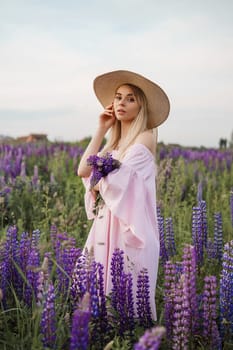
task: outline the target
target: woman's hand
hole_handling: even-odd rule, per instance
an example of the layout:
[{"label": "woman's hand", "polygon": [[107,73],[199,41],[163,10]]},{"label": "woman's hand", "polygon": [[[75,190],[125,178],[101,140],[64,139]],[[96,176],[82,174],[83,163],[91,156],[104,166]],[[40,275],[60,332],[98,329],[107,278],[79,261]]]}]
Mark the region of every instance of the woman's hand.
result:
[{"label": "woman's hand", "polygon": [[81,177],[86,177],[90,176],[91,171],[91,167],[87,165],[87,160],[90,155],[97,154],[99,150],[104,138],[106,133],[110,127],[114,124],[116,118],[114,112],[112,104],[106,107],[106,108],[100,116],[99,119],[99,126],[96,131],[95,135],[93,136],[82,157],[80,161],[77,174]]},{"label": "woman's hand", "polygon": [[99,183],[97,183],[92,189],[94,190],[92,191],[99,192]]},{"label": "woman's hand", "polygon": [[98,183],[91,189],[92,195],[93,195],[95,200],[96,200],[98,192],[99,192],[99,184]]},{"label": "woman's hand", "polygon": [[105,110],[101,114],[99,118],[99,123],[100,127],[105,129],[107,131],[114,123],[116,119],[115,114],[113,108],[113,104],[106,106]]}]

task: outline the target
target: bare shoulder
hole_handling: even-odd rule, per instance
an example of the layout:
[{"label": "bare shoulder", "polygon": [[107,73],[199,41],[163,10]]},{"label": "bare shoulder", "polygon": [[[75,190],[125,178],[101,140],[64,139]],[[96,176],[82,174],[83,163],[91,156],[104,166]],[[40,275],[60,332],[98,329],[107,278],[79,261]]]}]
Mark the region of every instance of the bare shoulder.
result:
[{"label": "bare shoulder", "polygon": [[140,143],[147,147],[153,154],[155,154],[156,148],[156,139],[152,131],[153,130],[146,130],[138,135],[135,141],[135,143]]}]

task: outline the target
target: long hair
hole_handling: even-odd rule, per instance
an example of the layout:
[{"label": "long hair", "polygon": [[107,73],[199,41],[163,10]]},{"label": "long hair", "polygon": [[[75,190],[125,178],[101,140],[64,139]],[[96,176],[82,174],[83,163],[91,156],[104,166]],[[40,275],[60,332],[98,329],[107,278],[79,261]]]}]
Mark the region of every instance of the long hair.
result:
[{"label": "long hair", "polygon": [[[142,90],[136,86],[131,84],[122,84],[128,86],[132,89],[136,99],[140,106],[139,112],[135,119],[131,122],[130,128],[124,141],[119,148],[118,158],[119,160],[123,158],[128,147],[133,144],[136,138],[139,134],[147,129],[148,112],[147,111],[147,101],[145,96]],[[121,125],[119,120],[116,120],[114,124],[111,129],[109,137],[101,153],[101,154],[105,154],[105,153],[117,148],[121,137]],[[117,91],[119,87],[115,90]]]}]

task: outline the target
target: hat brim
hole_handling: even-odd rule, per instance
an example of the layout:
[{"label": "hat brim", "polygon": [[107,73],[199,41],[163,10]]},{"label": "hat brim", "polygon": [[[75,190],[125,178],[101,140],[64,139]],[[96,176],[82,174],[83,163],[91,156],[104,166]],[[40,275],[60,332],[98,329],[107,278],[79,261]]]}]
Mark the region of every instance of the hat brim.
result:
[{"label": "hat brim", "polygon": [[158,126],[164,122],[167,118],[169,114],[170,109],[170,105],[169,100],[166,94],[158,85],[146,78],[136,73],[130,71],[122,70],[117,70],[96,77],[93,84],[94,90],[97,97],[103,107],[105,107],[110,104],[111,104],[114,98],[116,90],[118,87],[124,84],[132,84],[140,88],[144,93],[146,97],[148,106],[148,121],[147,126],[149,129],[154,128]]}]

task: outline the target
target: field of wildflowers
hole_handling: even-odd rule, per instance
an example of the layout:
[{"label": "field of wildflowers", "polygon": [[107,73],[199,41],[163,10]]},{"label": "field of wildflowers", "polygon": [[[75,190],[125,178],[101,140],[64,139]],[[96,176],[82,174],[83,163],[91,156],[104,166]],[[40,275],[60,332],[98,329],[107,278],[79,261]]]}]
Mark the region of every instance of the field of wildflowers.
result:
[{"label": "field of wildflowers", "polygon": [[[137,295],[135,301],[132,292],[132,277],[124,271],[124,252],[119,250],[114,252],[111,262],[113,286],[111,295],[106,297],[103,292],[103,267],[94,260],[91,253],[82,254],[82,248],[91,224],[86,219],[83,200],[84,190],[81,181],[76,175],[77,166],[87,140],[75,144],[61,143],[33,144],[0,144],[0,349],[32,350],[49,349],[93,350],[104,349],[134,350],[155,349],[233,349],[233,150],[201,149],[189,149],[176,146],[159,145],[158,154],[157,197],[161,252],[156,298],[158,321],[153,323],[148,305],[148,271],[142,270],[137,282]],[[138,315],[135,319],[135,309]]]}]

